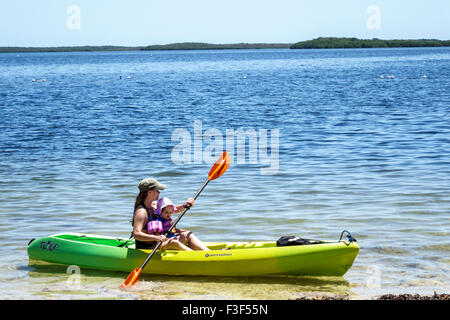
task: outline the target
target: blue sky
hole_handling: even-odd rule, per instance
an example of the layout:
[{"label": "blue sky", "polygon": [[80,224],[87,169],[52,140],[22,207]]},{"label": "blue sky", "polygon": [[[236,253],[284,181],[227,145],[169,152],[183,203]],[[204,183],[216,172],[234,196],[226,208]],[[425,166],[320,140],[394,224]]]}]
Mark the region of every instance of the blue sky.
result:
[{"label": "blue sky", "polygon": [[[322,36],[327,36],[392,39],[412,39],[425,38],[450,39],[450,0],[314,0],[226,0],[38,0],[2,0],[0,6],[0,46],[64,46],[87,45],[125,45],[133,46],[182,42],[235,43],[242,42],[255,43],[259,42],[290,43]],[[70,5],[75,5],[77,10],[68,12]]]}]

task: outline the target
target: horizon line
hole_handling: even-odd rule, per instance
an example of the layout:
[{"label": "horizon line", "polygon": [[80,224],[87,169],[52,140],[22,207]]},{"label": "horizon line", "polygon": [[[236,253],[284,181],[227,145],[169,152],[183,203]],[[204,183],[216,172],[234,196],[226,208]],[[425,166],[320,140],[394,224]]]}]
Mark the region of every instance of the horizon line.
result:
[{"label": "horizon line", "polygon": [[214,45],[222,46],[229,45],[291,45],[299,42],[312,41],[310,40],[329,38],[337,39],[352,38],[360,40],[374,40],[374,39],[386,41],[400,40],[401,41],[449,41],[450,39],[445,40],[434,38],[393,38],[389,39],[375,38],[377,37],[371,38],[343,37],[326,36],[322,36],[307,40],[303,40],[292,42],[241,42],[219,43],[214,43],[198,41],[191,41],[173,42],[161,44],[161,43],[154,44],[138,45],[126,45],[104,44],[98,44],[93,45],[89,44],[71,45],[61,45],[39,46],[8,45],[4,45],[0,46],[0,48],[34,48],[38,49],[45,48],[69,48],[92,47],[106,47],[129,48],[142,48],[156,46],[166,46],[184,44],[191,44]]}]

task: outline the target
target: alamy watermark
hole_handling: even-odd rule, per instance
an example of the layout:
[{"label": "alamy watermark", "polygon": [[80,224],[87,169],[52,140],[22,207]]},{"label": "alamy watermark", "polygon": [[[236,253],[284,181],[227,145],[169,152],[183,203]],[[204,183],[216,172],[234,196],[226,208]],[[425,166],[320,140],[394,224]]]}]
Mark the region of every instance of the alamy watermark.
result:
[{"label": "alamy watermark", "polygon": [[70,274],[66,282],[66,287],[73,290],[77,290],[81,289],[81,270],[79,266],[75,265],[69,265],[65,273]]},{"label": "alamy watermark", "polygon": [[366,25],[368,29],[375,30],[381,29],[381,10],[379,6],[377,5],[371,5],[366,9],[366,13],[369,15],[366,22]]},{"label": "alamy watermark", "polygon": [[381,267],[376,265],[372,265],[374,266],[370,266],[367,268],[367,272],[366,287],[368,288],[377,289],[381,288]]},{"label": "alamy watermark", "polygon": [[171,137],[172,142],[178,142],[171,151],[171,161],[176,164],[209,164],[216,161],[218,156],[225,150],[226,150],[235,164],[246,164],[261,165],[260,172],[263,175],[273,175],[277,173],[279,168],[279,138],[280,134],[279,129],[270,129],[270,135],[268,129],[241,128],[235,129],[227,129],[223,132],[216,128],[211,128],[203,132],[203,123],[199,120],[194,121],[192,134],[187,129],[179,128],[174,130]]},{"label": "alamy watermark", "polygon": [[69,15],[66,21],[67,28],[70,30],[77,30],[81,29],[81,10],[79,6],[75,5],[71,5],[67,7],[66,13]]},{"label": "alamy watermark", "polygon": [[100,287],[98,284],[89,285],[82,285],[81,268],[77,265],[69,265],[66,270],[66,272],[69,276],[65,282],[64,290],[71,291],[71,292],[83,290],[82,294],[86,294],[87,290],[91,294],[95,294],[100,297],[104,297],[112,294],[110,288],[116,287],[116,280],[112,279],[106,280],[102,282]]}]

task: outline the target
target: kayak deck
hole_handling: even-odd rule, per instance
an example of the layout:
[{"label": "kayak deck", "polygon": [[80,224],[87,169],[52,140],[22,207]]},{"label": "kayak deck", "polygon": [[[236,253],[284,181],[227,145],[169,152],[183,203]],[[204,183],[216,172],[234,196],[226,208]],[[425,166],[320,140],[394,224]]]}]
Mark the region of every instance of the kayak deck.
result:
[{"label": "kayak deck", "polygon": [[[135,241],[130,239],[129,240],[118,238],[109,237],[92,235],[87,235],[81,234],[72,233],[68,234],[58,234],[51,237],[82,243],[87,243],[91,244],[115,247],[123,247],[128,248],[135,249]],[[243,249],[247,248],[264,247],[266,248],[271,247],[276,247],[276,242],[235,242],[231,243],[217,242],[206,242],[207,247],[211,250],[221,250],[226,248],[235,249]],[[151,250],[143,249],[139,249],[146,251],[151,252]],[[172,251],[183,252],[185,251],[169,250]]]},{"label": "kayak deck", "polygon": [[[142,272],[152,274],[185,275],[242,276],[280,275],[331,276],[343,276],[353,263],[359,250],[357,242],[322,242],[318,244],[277,247],[275,242],[253,241],[255,242],[204,242],[211,251],[182,251],[172,250],[158,251]],[[28,252],[30,260],[36,260],[65,265],[77,265],[84,268],[121,271],[128,272],[141,265],[152,250],[136,249],[133,240],[86,234],[67,233],[54,235],[34,240],[28,245]]]}]

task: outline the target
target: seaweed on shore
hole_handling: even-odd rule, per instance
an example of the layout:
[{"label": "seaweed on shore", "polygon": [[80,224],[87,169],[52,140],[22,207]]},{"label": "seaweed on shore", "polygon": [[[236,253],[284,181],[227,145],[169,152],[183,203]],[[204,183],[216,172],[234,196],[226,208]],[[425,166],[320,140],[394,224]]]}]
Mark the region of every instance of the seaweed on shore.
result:
[{"label": "seaweed on shore", "polygon": [[401,294],[399,295],[387,294],[379,297],[377,300],[450,300],[450,295],[448,294],[437,294],[435,291],[434,295],[430,296],[426,296],[417,294]]},{"label": "seaweed on shore", "polygon": [[[402,301],[407,300],[450,300],[450,294],[437,294],[435,291],[434,295],[430,296],[423,295],[417,294],[399,294],[401,295],[387,294],[383,295],[373,300],[398,300]],[[297,300],[349,300],[349,297],[346,295],[323,295],[321,296],[312,296],[308,297],[306,296],[295,299]]]},{"label": "seaweed on shore", "polygon": [[302,297],[295,299],[298,300],[349,300],[348,296],[320,296],[308,297],[304,296],[306,297]]}]

